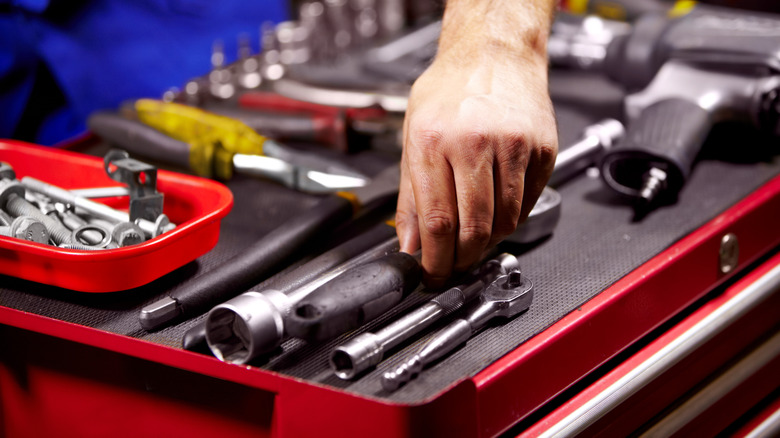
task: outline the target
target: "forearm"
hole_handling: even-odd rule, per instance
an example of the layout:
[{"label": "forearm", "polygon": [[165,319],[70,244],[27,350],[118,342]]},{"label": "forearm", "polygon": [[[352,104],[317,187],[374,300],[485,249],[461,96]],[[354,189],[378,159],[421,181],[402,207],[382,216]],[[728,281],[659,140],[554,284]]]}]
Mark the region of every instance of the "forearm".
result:
[{"label": "forearm", "polygon": [[439,47],[440,53],[445,55],[457,51],[458,55],[479,59],[486,55],[491,56],[502,55],[510,59],[517,58],[524,62],[541,60],[546,63],[546,44],[556,4],[555,0],[528,0],[520,2],[516,0],[448,0],[445,9]]}]

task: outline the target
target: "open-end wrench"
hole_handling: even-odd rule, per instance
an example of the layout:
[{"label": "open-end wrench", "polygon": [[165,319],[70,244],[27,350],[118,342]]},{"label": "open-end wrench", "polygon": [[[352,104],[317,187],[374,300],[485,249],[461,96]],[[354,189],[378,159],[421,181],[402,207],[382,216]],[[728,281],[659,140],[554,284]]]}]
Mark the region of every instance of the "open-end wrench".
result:
[{"label": "open-end wrench", "polygon": [[388,391],[394,391],[402,384],[416,377],[426,365],[440,358],[468,340],[473,335],[486,326],[489,321],[496,317],[511,318],[527,310],[530,306],[533,296],[533,283],[518,270],[497,278],[480,296],[480,302],[469,313],[466,317],[454,321],[438,332],[419,349],[393,371],[386,372],[381,379],[382,387]]},{"label": "open-end wrench", "polygon": [[363,371],[378,364],[384,357],[385,352],[410,338],[441,318],[454,312],[481,294],[484,288],[498,277],[519,268],[518,260],[512,254],[504,253],[480,266],[463,284],[453,287],[438,295],[418,308],[374,333],[366,332],[335,348],[330,357],[330,364],[336,375],[343,379],[351,379]]}]

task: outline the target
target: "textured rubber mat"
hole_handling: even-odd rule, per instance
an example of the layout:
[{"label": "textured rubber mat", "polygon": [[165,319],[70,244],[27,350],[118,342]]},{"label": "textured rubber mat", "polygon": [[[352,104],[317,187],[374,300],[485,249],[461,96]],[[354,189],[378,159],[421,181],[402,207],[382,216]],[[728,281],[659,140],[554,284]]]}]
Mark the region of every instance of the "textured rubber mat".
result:
[{"label": "textured rubber mat", "polygon": [[[360,332],[348,334],[326,344],[310,345],[298,340],[289,340],[275,353],[254,362],[255,366],[368,396],[406,403],[420,402],[434,396],[458,380],[472,376],[535,334],[543,330],[648,260],[738,201],[780,172],[780,161],[771,155],[771,148],[765,140],[744,137],[745,132],[723,129],[708,140],[707,148],[676,204],[662,207],[639,221],[634,221],[631,207],[607,189],[597,177],[583,175],[558,189],[563,199],[561,220],[553,236],[529,248],[505,246],[501,248],[519,256],[524,274],[535,283],[534,301],[529,311],[503,324],[494,324],[467,342],[464,346],[427,369],[415,380],[391,394],[380,389],[379,377],[397,363],[401,354],[393,355],[376,369],[349,383],[334,377],[326,364],[331,348]],[[197,260],[154,282],[138,289],[108,294],[84,294],[0,276],[0,305],[173,347],[179,347],[184,333],[204,317],[198,317],[153,333],[142,330],[137,320],[139,309],[159,299],[163,293],[221,263],[295,214],[303,214],[316,203],[317,197],[298,194],[272,184],[250,179],[236,178],[228,184],[235,196],[235,207],[222,223],[220,241],[212,251]],[[563,73],[553,76],[551,84],[556,107],[562,146],[571,143],[586,125],[603,117],[620,115],[619,93],[602,81],[592,78],[570,77]],[[423,290],[418,290],[394,310],[360,330],[375,329],[430,296]],[[397,352],[405,353],[418,345],[421,340]]]}]

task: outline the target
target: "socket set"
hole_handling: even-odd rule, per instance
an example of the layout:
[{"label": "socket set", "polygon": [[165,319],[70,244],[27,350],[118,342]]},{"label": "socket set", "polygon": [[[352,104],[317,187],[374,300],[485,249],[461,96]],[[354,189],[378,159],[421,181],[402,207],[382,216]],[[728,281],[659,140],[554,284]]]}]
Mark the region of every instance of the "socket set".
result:
[{"label": "socket set", "polygon": [[218,241],[220,220],[230,211],[233,201],[232,193],[222,184],[202,178],[154,169],[121,154],[103,159],[69,151],[42,147],[16,141],[0,140],[0,250],[0,273],[50,285],[83,292],[109,292],[136,288],[152,281],[208,252]]}]

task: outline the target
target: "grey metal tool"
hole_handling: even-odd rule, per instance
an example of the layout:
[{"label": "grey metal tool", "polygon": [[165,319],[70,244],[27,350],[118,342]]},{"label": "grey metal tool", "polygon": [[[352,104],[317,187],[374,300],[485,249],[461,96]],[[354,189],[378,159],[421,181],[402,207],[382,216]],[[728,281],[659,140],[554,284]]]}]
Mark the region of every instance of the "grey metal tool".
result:
[{"label": "grey metal tool", "polygon": [[580,139],[573,144],[559,152],[555,163],[554,170],[548,183],[551,186],[556,187],[567,181],[587,168],[599,162],[604,153],[622,140],[625,134],[625,128],[619,120],[607,118],[589,126],[584,129]]},{"label": "grey metal tool", "polygon": [[477,332],[486,326],[489,321],[496,317],[511,318],[525,311],[530,307],[533,296],[533,283],[519,271],[513,271],[507,275],[499,277],[480,295],[479,302],[469,313],[466,317],[454,321],[435,334],[418,351],[414,353],[393,371],[386,372],[381,379],[382,387],[388,391],[394,391],[402,384],[416,377],[426,365],[442,357],[466,341]]},{"label": "grey metal tool", "polygon": [[368,177],[351,174],[342,174],[330,173],[296,165],[282,159],[266,156],[242,154],[234,154],[232,160],[234,172],[238,173],[266,178],[276,181],[296,190],[314,194],[323,194],[352,189],[365,186],[369,181]]},{"label": "grey metal tool", "polygon": [[[292,288],[279,287],[275,289],[247,292],[213,308],[208,314],[206,321],[206,340],[211,351],[220,360],[233,363],[243,364],[262,354],[272,351],[287,337],[286,321],[293,307],[312,292],[324,284],[345,272],[371,260],[398,250],[398,240],[392,237],[355,257],[312,279],[308,272],[314,267],[340,255],[327,253],[284,276],[293,279],[298,277],[310,278],[309,282],[301,284],[294,279]],[[380,229],[364,241],[372,241],[374,237],[388,236]],[[353,240],[346,243],[352,247],[362,246],[365,242],[358,240]],[[345,247],[338,252],[353,250]]]},{"label": "grey metal tool", "polygon": [[480,266],[463,284],[453,287],[438,295],[418,308],[374,333],[366,332],[335,348],[331,354],[329,363],[337,376],[343,379],[351,379],[363,371],[378,364],[383,359],[385,352],[409,339],[441,318],[454,312],[476,297],[500,275],[504,275],[519,268],[518,260],[511,254],[503,253]]}]

